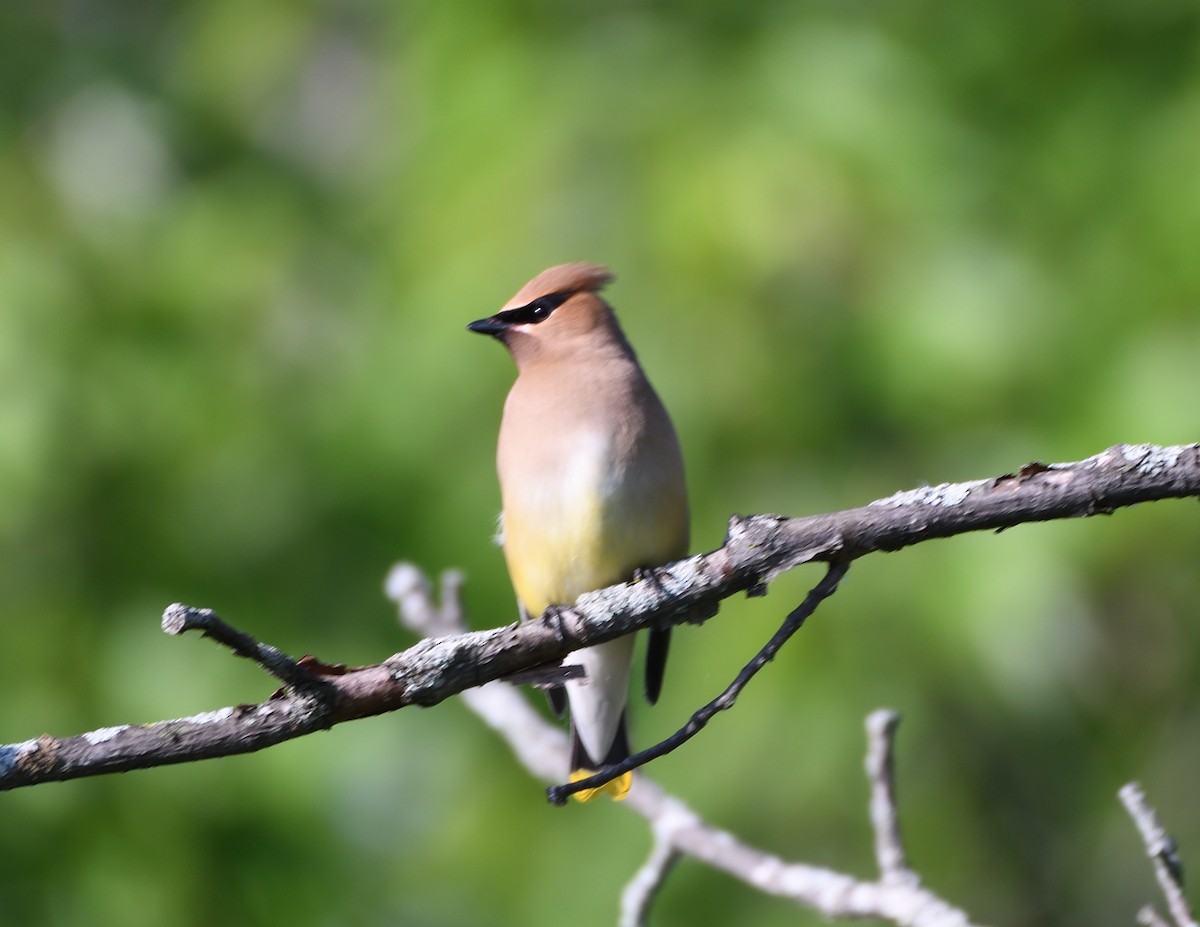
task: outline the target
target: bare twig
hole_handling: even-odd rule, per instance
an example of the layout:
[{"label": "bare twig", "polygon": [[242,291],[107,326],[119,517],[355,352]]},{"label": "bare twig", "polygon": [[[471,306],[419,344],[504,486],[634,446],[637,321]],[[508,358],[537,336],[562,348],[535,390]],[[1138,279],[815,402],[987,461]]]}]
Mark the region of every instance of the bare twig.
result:
[{"label": "bare twig", "polygon": [[[864,881],[830,869],[787,861],[746,844],[733,834],[704,822],[693,810],[638,772],[623,806],[642,816],[651,826],[654,842],[650,856],[627,886],[622,899],[621,927],[641,927],[652,900],[677,857],[688,857],[707,864],[764,893],[777,896],[812,909],[829,918],[873,918],[914,927],[972,927],[968,915],[918,884],[892,880]],[[467,706],[506,741],[520,762],[538,779],[556,781],[568,760],[568,741],[562,730],[542,718],[516,689],[500,683],[490,683],[462,694]],[[419,633],[442,634],[451,631],[445,621],[462,608],[456,598],[443,599],[439,608],[428,601],[429,587],[411,567],[402,567],[403,582],[394,588],[402,622]],[[437,614],[435,622],[426,623],[426,616]]]},{"label": "bare twig", "polygon": [[901,838],[895,792],[893,749],[895,733],[901,718],[895,711],[881,709],[870,713],[866,722],[868,745],[865,765],[870,787],[869,812],[873,828],[876,856],[883,881],[914,884],[918,881],[915,873],[909,868]]},{"label": "bare twig", "polygon": [[789,614],[780,628],[721,694],[693,714],[687,723],[672,735],[647,749],[637,752],[622,762],[605,767],[594,775],[548,788],[547,794],[551,802],[558,805],[564,804],[569,796],[584,789],[596,788],[626,772],[638,768],[655,759],[673,751],[699,733],[717,713],[732,708],[737,698],[748,683],[779,651],[824,600],[833,594],[849,567],[847,561],[832,561],[822,580],[812,589],[800,605]]},{"label": "bare twig", "polygon": [[1169,923],[1156,911],[1152,905],[1145,905],[1138,911],[1135,919],[1137,923],[1143,927],[1172,927]]},{"label": "bare twig", "polygon": [[[1184,893],[1182,863],[1178,855],[1176,843],[1169,833],[1163,828],[1153,807],[1149,804],[1139,783],[1131,781],[1119,790],[1118,795],[1141,834],[1148,855],[1152,861],[1159,884],[1166,900],[1171,915],[1178,927],[1197,927],[1197,923]],[[1146,906],[1139,913],[1138,918],[1141,923],[1161,923],[1162,919],[1152,907]]]},{"label": "bare twig", "polygon": [[[732,518],[725,544],[720,549],[672,564],[655,573],[655,581],[619,584],[582,596],[572,607],[557,612],[553,621],[541,620],[422,642],[375,665],[349,669],[339,676],[314,663],[315,688],[296,676],[278,697],[256,705],[229,707],[183,719],[147,725],[122,725],[68,738],[46,736],[0,747],[0,791],[40,783],[254,751],[340,723],[415,704],[429,706],[482,683],[560,661],[567,653],[651,626],[662,627],[712,614],[720,601],[739,592],[758,592],[785,571],[809,561],[849,561],[875,551],[892,551],[924,541],[977,530],[1008,528],[1022,523],[1113,512],[1116,508],[1158,499],[1200,496],[1200,446],[1119,446],[1072,464],[1029,464],[1016,473],[986,480],[924,488],[837,513],[792,519],[771,515]],[[288,674],[287,666],[267,661]],[[191,615],[202,611],[178,606]]]},{"label": "bare twig", "polygon": [[166,609],[162,618],[162,630],[169,635],[178,635],[195,630],[227,647],[237,655],[257,662],[269,673],[286,684],[301,688],[314,686],[319,688],[322,684],[320,676],[310,668],[294,660],[273,646],[261,643],[248,634],[225,623],[212,609],[192,607],[176,603]]},{"label": "bare twig", "polygon": [[674,830],[668,820],[661,827],[657,821],[652,826],[653,846],[647,859],[627,884],[621,896],[619,927],[642,927],[645,923],[652,903],[663,883],[675,864],[680,859],[681,853],[672,841]]}]

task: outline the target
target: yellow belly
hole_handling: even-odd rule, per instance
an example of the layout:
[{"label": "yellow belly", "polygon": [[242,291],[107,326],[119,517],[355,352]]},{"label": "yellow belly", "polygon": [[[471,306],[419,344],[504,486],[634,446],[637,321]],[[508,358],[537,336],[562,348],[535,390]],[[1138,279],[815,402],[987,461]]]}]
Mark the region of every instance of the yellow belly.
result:
[{"label": "yellow belly", "polygon": [[568,605],[585,592],[629,579],[637,568],[660,565],[687,553],[687,512],[682,493],[660,493],[656,500],[611,498],[602,500],[597,494],[580,493],[561,495],[550,503],[508,507],[505,514],[504,547],[508,567],[517,596],[531,616],[538,616],[551,604]]}]

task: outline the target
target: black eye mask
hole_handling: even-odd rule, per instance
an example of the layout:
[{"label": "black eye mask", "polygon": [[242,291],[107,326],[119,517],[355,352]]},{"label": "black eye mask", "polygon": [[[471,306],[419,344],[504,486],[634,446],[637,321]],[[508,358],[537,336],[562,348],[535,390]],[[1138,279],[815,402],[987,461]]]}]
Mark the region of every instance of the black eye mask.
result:
[{"label": "black eye mask", "polygon": [[496,318],[509,325],[528,324],[534,324],[544,321],[573,294],[569,292],[561,292],[543,296],[526,305],[499,313]]},{"label": "black eye mask", "polygon": [[517,325],[536,324],[549,318],[555,310],[573,295],[575,291],[564,291],[543,296],[523,306],[501,312],[489,318],[473,322],[467,326],[469,330],[479,333],[492,335],[501,338],[505,332]]}]

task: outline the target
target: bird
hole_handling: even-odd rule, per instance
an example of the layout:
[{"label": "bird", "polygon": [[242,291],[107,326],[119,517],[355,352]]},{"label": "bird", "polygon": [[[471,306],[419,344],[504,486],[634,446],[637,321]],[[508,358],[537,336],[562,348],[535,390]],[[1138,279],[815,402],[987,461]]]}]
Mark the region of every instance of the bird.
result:
[{"label": "bird", "polygon": [[[598,294],[615,277],[606,267],[582,262],[553,266],[528,281],[495,315],[470,323],[467,330],[495,337],[507,347],[518,372],[504,404],[496,455],[502,507],[499,536],[522,620],[539,617],[550,606],[567,607],[583,593],[643,576],[687,554],[690,521],[682,452],[672,421],[642,369],[609,304]],[[585,676],[562,683],[571,719],[571,782],[631,756],[626,710],[635,636],[630,635],[574,652],[563,662],[581,664]],[[661,691],[671,629],[651,629],[646,659],[645,694],[652,705]],[[628,772],[599,787],[576,792],[576,799],[590,801],[603,791],[616,801],[625,798],[633,778]],[[563,690],[552,686],[549,696],[557,713],[563,713]]]}]

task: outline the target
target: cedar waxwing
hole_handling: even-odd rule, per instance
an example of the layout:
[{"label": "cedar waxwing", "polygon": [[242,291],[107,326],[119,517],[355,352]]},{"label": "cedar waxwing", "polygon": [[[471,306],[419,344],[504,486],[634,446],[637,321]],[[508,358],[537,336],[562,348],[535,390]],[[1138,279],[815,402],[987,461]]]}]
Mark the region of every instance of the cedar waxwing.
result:
[{"label": "cedar waxwing", "polygon": [[[540,616],[550,605],[570,605],[583,593],[633,578],[639,569],[659,566],[685,556],[688,544],[689,518],[681,450],[668,414],[645,376],[610,307],[596,294],[613,276],[604,268],[580,262],[552,267],[528,282],[496,315],[469,324],[469,330],[491,335],[506,344],[519,373],[505,403],[496,456],[503,504],[500,537],[523,619]],[[630,755],[625,716],[634,639],[632,635],[576,652],[564,662],[581,664],[586,676],[564,683],[572,721],[571,782]],[[652,630],[647,654],[646,693],[652,704],[659,697],[670,629]],[[632,776],[628,773],[599,788],[576,793],[585,802],[602,790],[619,800],[627,794]],[[551,689],[551,704],[562,714],[562,689]]]}]

